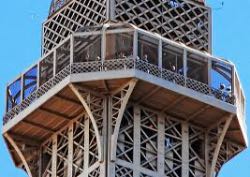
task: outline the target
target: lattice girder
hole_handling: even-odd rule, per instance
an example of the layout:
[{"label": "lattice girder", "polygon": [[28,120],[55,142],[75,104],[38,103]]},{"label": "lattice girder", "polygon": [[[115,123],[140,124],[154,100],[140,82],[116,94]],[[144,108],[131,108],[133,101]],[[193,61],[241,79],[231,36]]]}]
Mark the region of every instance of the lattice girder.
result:
[{"label": "lattice girder", "polygon": [[[190,1],[181,0],[152,1],[148,0],[144,1],[130,0],[132,1],[122,0],[115,0],[115,19],[126,22],[134,24],[141,28],[146,29],[144,30],[155,32],[175,41],[183,42],[185,44],[197,49],[201,50],[210,51],[211,47],[210,40],[210,24],[211,26],[210,17],[210,11],[207,7],[198,5]],[[176,6],[171,4],[174,2]]]},{"label": "lattice girder", "polygon": [[214,173],[218,174],[223,165],[240,152],[246,149],[242,146],[225,138],[225,132],[228,131],[231,122],[233,118],[233,115],[228,115],[224,117],[221,122],[218,122],[215,126],[210,128],[208,132],[209,153],[209,157],[211,166],[211,170],[210,174]]},{"label": "lattice girder", "polygon": [[65,177],[72,176],[72,177],[81,175],[85,174],[91,176],[99,176],[100,164],[98,160],[98,155],[96,135],[91,121],[87,114],[83,114],[77,118],[73,120],[64,128],[54,135],[46,142],[42,145],[42,149],[41,160],[45,167],[42,166],[40,170],[42,170],[42,177],[49,177],[58,176]]},{"label": "lattice girder", "polygon": [[[72,177],[77,176],[99,177],[107,175],[121,177],[133,176],[164,177],[162,176],[177,177],[184,176],[185,172],[194,177],[198,176],[209,177],[214,158],[216,165],[214,170],[218,172],[222,165],[229,160],[236,154],[243,150],[243,147],[222,138],[229,125],[229,121],[225,118],[219,123],[208,129],[203,129],[179,119],[145,107],[128,101],[134,88],[136,81],[131,80],[112,94],[124,95],[122,104],[117,104],[122,116],[120,120],[116,119],[115,125],[119,126],[116,146],[110,146],[108,142],[114,141],[114,133],[113,128],[109,130],[110,134],[106,134],[105,128],[114,126],[112,121],[108,124],[104,124],[104,120],[113,120],[112,109],[114,105],[102,100],[108,99],[112,100],[112,95],[100,97],[94,92],[75,85],[72,86],[81,96],[85,101],[91,112],[94,116],[95,109],[100,110],[101,106],[105,110],[110,110],[110,118],[103,114],[96,114],[103,118],[102,122],[103,126],[96,131],[94,124],[86,110],[76,118],[71,121],[64,127],[43,143],[41,154],[34,154],[27,164],[31,170],[37,169],[42,177],[52,177],[57,176],[64,177],[68,176]],[[102,140],[103,146],[98,146],[98,135],[100,137],[100,129],[104,135],[109,136]],[[42,163],[38,170],[34,164]],[[31,177],[37,176],[33,171]],[[98,118],[94,123],[97,125]],[[111,101],[110,103],[116,103]],[[207,147],[208,151],[205,151]]]},{"label": "lattice girder", "polygon": [[56,13],[49,17],[49,18],[43,25],[43,52],[44,54],[53,48],[71,34],[75,32],[80,28],[86,26],[94,26],[102,23],[106,20],[107,10],[106,6],[107,6],[106,0],[93,0],[89,1],[83,0],[73,0],[68,3],[65,7],[61,9]]},{"label": "lattice girder", "polygon": [[102,1],[94,0],[89,1],[83,0],[72,0],[67,3],[57,12],[50,16],[43,26],[43,53],[44,55],[71,34],[79,30],[83,27],[97,26],[108,20],[115,20],[133,24],[148,31],[155,32],[165,37],[178,42],[181,42],[193,48],[205,51],[211,52],[211,13],[209,8],[198,3],[188,0],[163,0],[165,1],[158,0],[154,1],[148,0],[143,1],[133,0],[116,0],[112,1],[108,0],[100,0]]}]

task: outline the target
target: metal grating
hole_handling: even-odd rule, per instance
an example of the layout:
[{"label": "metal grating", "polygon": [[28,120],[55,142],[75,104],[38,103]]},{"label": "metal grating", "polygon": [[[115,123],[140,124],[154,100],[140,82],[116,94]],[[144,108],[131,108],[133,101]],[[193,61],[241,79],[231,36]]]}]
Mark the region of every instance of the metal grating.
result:
[{"label": "metal grating", "polygon": [[54,14],[44,23],[43,28],[43,54],[47,53],[47,52],[53,48],[71,34],[76,31],[80,28],[84,26],[95,26],[105,21],[106,17],[106,0],[93,0],[89,1],[83,0],[75,0],[70,2],[63,8],[59,10]]},{"label": "metal grating", "polygon": [[175,41],[181,42],[193,48],[205,51],[210,51],[210,34],[210,24],[211,26],[210,17],[210,12],[209,8],[194,2],[185,0],[147,0],[143,1],[137,0],[115,0],[115,19],[125,22],[131,23],[139,27],[148,31],[155,32],[165,37]]},{"label": "metal grating", "polygon": [[111,14],[111,19],[134,24],[139,27],[148,31],[155,32],[165,37],[175,41],[181,42],[196,49],[211,52],[211,40],[210,42],[211,34],[210,9],[201,3],[188,0],[153,0],[155,1],[147,0],[143,1],[135,0],[114,0],[114,6],[108,6],[108,0],[102,0],[98,1],[94,0],[89,1],[83,0],[58,0],[52,3],[48,20],[43,24],[43,55],[53,48],[69,35],[79,30],[79,28],[99,25],[108,19],[108,15]]}]

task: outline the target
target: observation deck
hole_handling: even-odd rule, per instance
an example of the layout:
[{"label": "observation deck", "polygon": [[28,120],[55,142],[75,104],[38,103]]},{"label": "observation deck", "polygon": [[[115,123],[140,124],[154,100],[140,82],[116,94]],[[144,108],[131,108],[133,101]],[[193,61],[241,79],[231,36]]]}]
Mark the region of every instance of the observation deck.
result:
[{"label": "observation deck", "polygon": [[[231,114],[233,118],[225,137],[243,147],[247,146],[245,114],[245,98],[235,66],[231,62],[188,47],[181,43],[174,42],[155,33],[149,32],[130,24],[116,23],[110,22],[96,27],[82,28],[62,41],[59,45],[45,55],[35,64],[7,86],[6,111],[4,118],[3,133],[9,133],[13,135],[21,135],[29,139],[34,139],[39,142],[43,142],[61,127],[78,114],[81,109],[79,101],[72,95],[68,86],[73,83],[98,94],[109,94],[109,92],[114,91],[129,80],[136,79],[138,82],[132,94],[130,102],[160,111],[179,119],[193,124],[208,130]],[[231,154],[230,158],[236,154]]]}]

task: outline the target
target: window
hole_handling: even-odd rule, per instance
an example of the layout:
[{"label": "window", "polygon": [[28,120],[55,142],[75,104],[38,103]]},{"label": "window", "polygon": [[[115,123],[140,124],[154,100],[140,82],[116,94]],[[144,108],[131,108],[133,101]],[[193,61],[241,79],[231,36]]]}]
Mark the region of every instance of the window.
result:
[{"label": "window", "polygon": [[81,62],[100,61],[101,59],[101,35],[90,35],[92,36],[87,36],[75,37],[74,40],[74,63]]},{"label": "window", "polygon": [[212,79],[212,83],[211,83],[213,88],[221,90],[222,92],[226,92],[230,94],[231,94],[232,88],[232,66],[223,62],[219,61],[212,61]]},{"label": "window", "polygon": [[163,68],[168,70],[179,74],[184,75],[183,62],[183,50],[172,46],[163,42],[162,57],[162,66]]},{"label": "window", "polygon": [[158,65],[158,54],[159,40],[155,39],[145,35],[141,34],[139,34],[138,43],[138,58],[145,61],[155,65]]},{"label": "window", "polygon": [[24,86],[23,91],[23,95],[24,99],[31,95],[37,88],[37,65],[36,65],[33,67],[28,71],[24,74],[23,82]]},{"label": "window", "polygon": [[56,73],[58,73],[64,69],[64,68],[70,64],[70,40],[67,41],[59,47],[56,51]]},{"label": "window", "polygon": [[51,53],[41,61],[40,62],[40,66],[39,68],[40,78],[39,82],[40,80],[39,86],[43,85],[45,83],[50,79],[53,77],[53,73],[54,67],[53,69],[54,56],[53,58],[54,54],[55,53]]},{"label": "window", "polygon": [[117,59],[119,59],[132,58],[133,54],[133,33],[111,33],[106,35],[106,60]]},{"label": "window", "polygon": [[19,78],[7,87],[7,111],[9,111],[14,107],[21,102],[21,78]]},{"label": "window", "polygon": [[208,68],[207,59],[199,56],[195,54],[189,53],[188,51],[187,56],[187,77],[204,83],[207,84],[208,84]]}]

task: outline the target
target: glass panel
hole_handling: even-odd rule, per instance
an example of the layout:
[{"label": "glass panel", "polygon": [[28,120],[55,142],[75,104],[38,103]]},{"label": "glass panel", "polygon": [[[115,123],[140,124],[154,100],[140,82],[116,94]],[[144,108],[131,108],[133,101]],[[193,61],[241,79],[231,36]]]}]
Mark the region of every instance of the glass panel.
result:
[{"label": "glass panel", "polygon": [[213,88],[221,90],[221,91],[226,93],[231,94],[232,88],[232,66],[228,64],[218,61],[212,61],[212,73],[211,71],[212,76],[211,80]]},{"label": "glass panel", "polygon": [[197,55],[196,54],[188,53],[187,56],[187,77],[188,77],[195,80],[202,82],[206,84],[208,84],[208,66],[207,59]]},{"label": "glass panel", "polygon": [[235,73],[235,85],[234,90],[235,88],[235,93],[236,101],[237,105],[239,105],[240,99],[240,83],[238,77],[237,73],[236,75]]},{"label": "glass panel", "polygon": [[245,119],[245,99],[243,93],[243,91],[241,91],[241,106],[242,114],[242,118]]},{"label": "glass panel", "polygon": [[106,35],[106,60],[115,59],[132,58],[133,54],[133,33],[112,33]]},{"label": "glass panel", "polygon": [[37,65],[34,66],[34,67],[29,70],[29,71],[24,74],[24,82],[23,80],[24,84],[23,93],[24,99],[28,97],[31,94],[37,89]]},{"label": "glass panel", "polygon": [[64,68],[70,64],[70,40],[68,40],[58,48],[56,50],[56,73],[58,73],[64,69]]},{"label": "glass panel", "polygon": [[9,111],[14,107],[19,104],[20,104],[21,100],[21,78],[19,78],[7,87],[7,111]]},{"label": "glass panel", "polygon": [[182,75],[184,74],[183,63],[183,50],[172,46],[163,42],[162,57],[162,66],[163,68],[171,71]]},{"label": "glass panel", "polygon": [[103,25],[99,25],[95,26],[84,26],[78,29],[77,32],[92,32],[101,31],[103,27]]},{"label": "glass panel", "polygon": [[85,62],[101,60],[101,35],[92,35],[88,36],[74,37],[74,61],[75,63],[80,62]]},{"label": "glass panel", "polygon": [[158,54],[159,40],[153,38],[145,35],[143,34],[139,34],[138,37],[138,55],[139,59],[141,59],[152,64],[157,65],[158,65]]},{"label": "glass panel", "polygon": [[52,53],[50,54],[41,61],[40,62],[40,69],[39,67],[40,73],[40,78],[39,82],[40,80],[39,86],[43,85],[45,83],[50,79],[53,77],[53,59],[54,61],[53,57],[54,53]]}]

